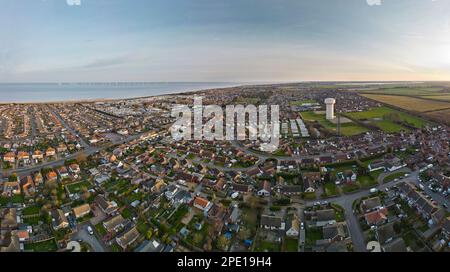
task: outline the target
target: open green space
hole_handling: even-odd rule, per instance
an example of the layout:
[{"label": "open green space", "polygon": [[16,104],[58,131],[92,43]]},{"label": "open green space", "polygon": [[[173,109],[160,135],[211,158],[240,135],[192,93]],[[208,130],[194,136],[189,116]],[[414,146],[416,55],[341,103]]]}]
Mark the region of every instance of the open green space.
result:
[{"label": "open green space", "polygon": [[290,238],[286,238],[284,242],[284,251],[287,252],[298,252],[298,239]]},{"label": "open green space", "polygon": [[66,186],[70,193],[77,193],[83,190],[83,188],[88,189],[89,189],[93,186],[87,181],[83,181],[81,182],[73,183]]},{"label": "open green space", "polygon": [[[305,121],[314,122],[318,122],[321,126],[335,134],[337,130],[337,125],[333,123],[326,119],[325,113],[313,112],[314,111],[309,111],[307,112],[302,112],[301,114],[303,118]],[[352,122],[353,123],[342,123],[341,126],[341,131],[342,135],[347,136],[351,136],[360,134],[368,131],[368,129],[357,124]]]},{"label": "open green space", "polygon": [[404,171],[400,172],[399,172],[391,174],[385,177],[384,176],[383,183],[385,183],[390,182],[398,178],[403,177],[404,177],[405,174],[407,174],[407,172],[402,172]]}]

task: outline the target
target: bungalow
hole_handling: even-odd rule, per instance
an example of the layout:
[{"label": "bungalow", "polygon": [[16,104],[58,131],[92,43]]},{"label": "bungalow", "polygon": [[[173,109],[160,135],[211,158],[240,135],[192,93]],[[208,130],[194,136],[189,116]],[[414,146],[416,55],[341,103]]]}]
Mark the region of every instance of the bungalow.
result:
[{"label": "bungalow", "polygon": [[286,235],[290,237],[297,237],[299,236],[300,228],[300,223],[299,219],[295,216],[294,217],[290,222],[288,222],[287,228]]},{"label": "bungalow", "polygon": [[52,222],[52,226],[54,230],[57,230],[65,228],[69,226],[69,223],[67,218],[62,210],[58,209],[54,209],[49,212]]},{"label": "bungalow", "polygon": [[316,226],[319,227],[327,225],[336,223],[336,215],[334,209],[324,209],[326,210],[322,210],[316,211]]},{"label": "bungalow", "polygon": [[101,195],[97,195],[94,200],[97,205],[105,214],[110,215],[117,211],[118,210],[118,206],[116,202],[112,201],[108,201],[105,197]]},{"label": "bungalow", "polygon": [[333,224],[324,226],[322,230],[323,232],[323,238],[329,240],[330,242],[333,241],[341,241],[345,239],[346,235],[345,228],[344,229],[345,224],[341,224],[335,223]]},{"label": "bungalow", "polygon": [[15,163],[15,153],[13,152],[9,152],[7,153],[3,156],[3,160],[6,162],[13,163]]},{"label": "bungalow", "polygon": [[109,234],[110,233],[116,233],[126,225],[127,221],[127,220],[124,219],[122,215],[118,215],[108,219],[103,222],[103,226]]},{"label": "bungalow", "polygon": [[80,168],[78,164],[74,163],[70,165],[69,168],[69,169],[72,173],[77,174],[80,172]]},{"label": "bungalow", "polygon": [[384,252],[406,252],[407,250],[405,242],[403,239],[404,238],[398,238],[382,246],[383,253]]},{"label": "bungalow", "polygon": [[382,160],[378,160],[376,161],[375,161],[369,164],[368,167],[369,171],[372,172],[376,171],[381,170],[385,171],[386,167],[385,169],[385,162]]},{"label": "bungalow", "polygon": [[278,192],[281,194],[290,196],[293,195],[299,195],[302,193],[302,189],[301,186],[293,185],[287,185],[283,186],[279,186],[278,188]]},{"label": "bungalow", "polygon": [[393,226],[394,226],[394,222],[390,222],[377,228],[375,235],[381,245],[391,242],[394,238],[395,236],[395,232]]},{"label": "bungalow", "polygon": [[119,246],[124,250],[128,247],[138,239],[140,234],[139,233],[136,227],[134,227],[127,231],[126,231],[117,237],[116,236],[116,241]]},{"label": "bungalow", "polygon": [[231,188],[234,192],[244,193],[245,194],[249,192],[250,190],[250,186],[245,184],[232,183]]},{"label": "bungalow", "polygon": [[197,197],[194,199],[193,206],[201,210],[202,210],[206,215],[213,205],[213,203],[212,203],[206,199],[199,197]]},{"label": "bungalow", "polygon": [[366,213],[367,212],[368,212],[378,208],[382,206],[381,201],[379,197],[371,197],[373,198],[366,199],[362,201],[362,207]]},{"label": "bungalow", "polygon": [[260,225],[262,228],[274,230],[284,230],[285,226],[285,224],[286,223],[282,222],[282,218],[277,216],[263,215],[261,217]]},{"label": "bungalow", "polygon": [[387,220],[388,211],[387,208],[382,208],[365,214],[365,218],[366,222],[369,226],[378,226],[386,222]]},{"label": "bungalow", "polygon": [[90,208],[89,204],[83,204],[83,205],[73,208],[73,212],[76,219],[83,217],[87,215],[91,212],[91,208]]},{"label": "bungalow", "polygon": [[262,184],[262,186],[260,190],[258,190],[257,195],[260,196],[269,197],[271,193],[271,186],[269,181],[265,180]]}]

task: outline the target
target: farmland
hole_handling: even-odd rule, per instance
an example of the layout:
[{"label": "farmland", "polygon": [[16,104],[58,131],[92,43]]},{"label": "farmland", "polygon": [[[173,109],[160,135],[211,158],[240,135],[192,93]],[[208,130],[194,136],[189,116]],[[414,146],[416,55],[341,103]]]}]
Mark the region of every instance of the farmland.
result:
[{"label": "farmland", "polygon": [[425,125],[425,121],[419,118],[409,115],[409,114],[385,107],[379,107],[368,111],[347,113],[346,115],[350,118],[369,123],[369,124],[374,125],[386,132],[392,133],[401,131],[402,130],[407,130],[407,128],[401,125],[400,122],[405,122],[417,128],[421,128]]},{"label": "farmland", "polygon": [[419,112],[423,112],[441,110],[450,108],[450,103],[439,101],[435,101],[426,99],[422,99],[415,97],[402,96],[394,95],[389,95],[367,94],[363,94],[364,97],[371,99],[376,100],[380,102],[398,107],[404,109],[409,110],[413,110]]}]

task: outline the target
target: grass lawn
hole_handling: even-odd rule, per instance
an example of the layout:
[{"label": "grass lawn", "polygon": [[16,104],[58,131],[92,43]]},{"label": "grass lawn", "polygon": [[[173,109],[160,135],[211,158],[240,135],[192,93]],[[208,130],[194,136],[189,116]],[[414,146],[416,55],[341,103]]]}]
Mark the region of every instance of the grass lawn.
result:
[{"label": "grass lawn", "polygon": [[333,196],[338,195],[338,191],[337,187],[334,183],[330,182],[324,184],[325,195],[328,196]]},{"label": "grass lawn", "polygon": [[[301,114],[304,119],[311,122],[318,121],[321,126],[334,133],[336,132],[336,129],[337,125],[327,120],[325,114],[320,114],[315,112],[309,111],[311,112],[302,112]],[[360,134],[368,131],[369,130],[355,123],[344,123],[346,124],[341,124],[341,131],[342,135],[347,136],[351,136]]]},{"label": "grass lawn", "polygon": [[389,115],[394,114],[402,121],[406,122],[412,125],[417,128],[422,128],[426,123],[426,121],[417,117],[411,115],[397,110],[386,107],[378,107],[367,111],[347,113],[349,117],[360,120],[369,120],[372,124],[377,126],[381,129],[386,132],[397,132],[401,130],[406,130],[406,128],[388,119],[386,119]]},{"label": "grass lawn", "polygon": [[42,242],[29,244],[25,244],[25,250],[30,250],[36,252],[53,252],[57,250],[57,246],[55,240],[53,239],[50,240]]},{"label": "grass lawn", "polygon": [[322,228],[308,228],[306,231],[306,239],[305,244],[309,246],[314,246],[316,241],[322,239],[323,239],[323,233]]},{"label": "grass lawn", "polygon": [[304,100],[296,101],[291,101],[289,102],[290,106],[301,106],[305,104],[309,104],[318,103],[314,100],[310,100],[312,99],[308,100]]},{"label": "grass lawn", "polygon": [[86,189],[90,189],[92,187],[90,183],[87,181],[83,181],[81,182],[73,183],[65,186],[67,187],[67,188],[71,194],[80,192],[84,186]]},{"label": "grass lawn", "polygon": [[345,216],[343,207],[340,206],[340,205],[333,203],[331,205],[334,210],[335,210],[336,220],[338,222],[344,222],[345,220]]},{"label": "grass lawn", "polygon": [[284,242],[284,251],[287,252],[298,252],[298,239],[290,238],[286,238]]},{"label": "grass lawn", "polygon": [[121,215],[126,219],[130,219],[132,216],[132,212],[127,208],[126,208],[122,211]]},{"label": "grass lawn", "polygon": [[392,181],[398,178],[403,177],[404,177],[405,174],[407,174],[407,172],[396,172],[398,173],[394,173],[387,176],[383,179],[383,183],[391,182]]},{"label": "grass lawn", "polygon": [[267,241],[258,241],[258,243],[254,250],[257,252],[280,252],[280,245],[277,243],[275,243]]},{"label": "grass lawn", "polygon": [[95,225],[95,228],[97,232],[100,236],[103,236],[107,234],[107,232],[103,225],[103,223],[98,223],[100,224]]},{"label": "grass lawn", "polygon": [[345,192],[343,193],[348,193],[356,191],[360,188],[358,184],[354,183],[356,184],[347,184],[343,185],[342,190]]},{"label": "grass lawn", "polygon": [[377,180],[375,179],[370,175],[365,175],[363,176],[359,176],[358,175],[357,180],[361,186],[361,187],[366,188],[373,187],[373,186],[378,184]]},{"label": "grass lawn", "polygon": [[314,192],[310,192],[312,193],[303,193],[303,199],[309,200],[313,200],[316,199],[316,193]]}]

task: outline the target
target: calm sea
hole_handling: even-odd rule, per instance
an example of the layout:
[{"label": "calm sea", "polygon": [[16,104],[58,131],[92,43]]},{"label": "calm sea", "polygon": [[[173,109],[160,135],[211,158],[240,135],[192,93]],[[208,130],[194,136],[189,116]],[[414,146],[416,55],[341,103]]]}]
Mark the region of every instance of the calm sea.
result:
[{"label": "calm sea", "polygon": [[0,103],[19,102],[39,102],[102,99],[115,99],[140,97],[161,95],[201,90],[213,88],[230,87],[241,85],[243,83],[216,83],[218,82],[208,83],[204,82],[198,83],[194,82],[188,83],[179,82],[175,83],[80,83],[67,83],[59,84],[55,83],[29,84],[0,84]]}]

